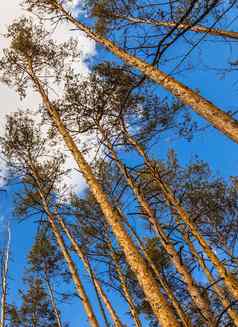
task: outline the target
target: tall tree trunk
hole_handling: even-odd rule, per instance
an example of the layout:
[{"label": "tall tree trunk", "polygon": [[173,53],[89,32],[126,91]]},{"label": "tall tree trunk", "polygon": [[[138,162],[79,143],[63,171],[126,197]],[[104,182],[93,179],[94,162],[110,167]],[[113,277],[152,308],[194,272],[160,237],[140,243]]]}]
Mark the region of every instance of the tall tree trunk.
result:
[{"label": "tall tree trunk", "polygon": [[122,15],[107,11],[106,14],[108,14],[112,18],[125,20],[132,23],[137,24],[144,24],[157,26],[164,27],[176,27],[177,29],[186,30],[198,33],[205,33],[209,35],[217,36],[222,37],[234,39],[238,39],[238,32],[232,31],[228,31],[220,29],[212,28],[201,25],[194,25],[187,23],[182,23],[178,24],[177,22],[169,21],[165,21],[146,18],[127,16]]},{"label": "tall tree trunk", "polygon": [[79,296],[82,302],[90,324],[93,327],[99,327],[96,317],[94,313],[88,297],[81,281],[76,267],[68,251],[63,238],[61,235],[59,230],[55,222],[55,216],[51,212],[49,208],[43,191],[42,190],[41,184],[39,180],[38,175],[33,163],[29,161],[29,168],[34,179],[37,185],[38,190],[41,200],[43,208],[48,217],[49,222],[53,233],[55,237],[59,247],[66,261]]},{"label": "tall tree trunk", "polygon": [[100,283],[95,276],[95,275],[87,258],[77,242],[68,228],[65,223],[63,219],[60,215],[57,215],[58,221],[63,230],[67,236],[71,243],[73,248],[81,260],[85,268],[88,272],[96,286],[98,292],[106,306],[109,312],[113,322],[115,325],[115,327],[123,327],[123,325],[119,317],[113,307],[107,296],[103,290],[102,287]]},{"label": "tall tree trunk", "polygon": [[223,306],[224,309],[227,310],[227,313],[232,320],[234,324],[234,326],[238,327],[238,313],[234,310],[232,309],[231,304],[231,303],[227,298],[224,292],[221,287],[217,284],[212,275],[205,262],[198,253],[191,240],[190,240],[188,234],[184,235],[184,239],[188,245],[191,253],[193,256],[198,262],[200,266],[203,270],[207,278],[207,279],[212,286],[212,288],[215,292],[217,295],[220,302]]},{"label": "tall tree trunk", "polygon": [[126,63],[140,70],[143,74],[163,87],[180,100],[186,105],[190,106],[196,112],[211,124],[238,144],[238,122],[234,118],[217,107],[211,102],[206,99],[199,94],[159,69],[152,66],[141,59],[131,55],[119,47],[115,44],[98,33],[95,32],[72,16],[70,13],[65,10],[58,0],[53,5],[66,19],[72,23],[79,29],[87,34],[92,39],[106,48],[116,56],[120,58]]},{"label": "tall tree trunk", "polygon": [[6,308],[7,302],[6,304],[7,298],[7,278],[9,266],[10,244],[11,246],[11,232],[10,225],[8,222],[7,229],[7,243],[2,257],[3,259],[1,272],[2,286],[1,305],[1,312],[0,323],[0,327],[5,327],[6,315]]},{"label": "tall tree trunk", "polygon": [[123,291],[125,297],[130,309],[131,315],[135,323],[135,326],[138,327],[142,327],[139,317],[138,313],[135,306],[129,291],[127,287],[125,279],[123,274],[121,270],[120,269],[118,262],[116,262],[116,269],[119,276],[121,287]]},{"label": "tall tree trunk", "polygon": [[51,303],[54,313],[58,326],[59,327],[63,327],[61,320],[60,314],[57,307],[56,303],[53,289],[49,278],[46,272],[45,276],[46,275],[45,281],[46,281],[47,286],[50,297]]},{"label": "tall tree trunk", "polygon": [[[189,271],[182,261],[180,255],[179,255],[167,236],[164,232],[163,229],[154,214],[154,211],[146,200],[141,190],[132,178],[124,164],[118,159],[117,155],[112,146],[108,141],[107,145],[113,158],[121,172],[124,176],[129,186],[132,190],[144,212],[148,218],[155,231],[158,236],[161,243],[166,252],[170,255],[171,260],[182,277],[187,286],[187,290],[189,294],[190,294],[195,305],[198,307],[203,318],[205,318],[206,323],[209,322],[210,326],[215,326],[216,322],[209,303],[205,297],[202,294],[198,286],[193,279]],[[100,133],[103,133],[102,129]]]},{"label": "tall tree trunk", "polygon": [[112,245],[110,241],[108,239],[107,243],[108,243],[111,254],[111,256],[115,264],[117,273],[120,281],[120,284],[126,300],[129,306],[132,318],[134,319],[135,325],[137,327],[142,327],[142,325],[140,321],[138,313],[133,300],[131,296],[130,292],[127,286],[126,279],[122,271],[116,255]]},{"label": "tall tree trunk", "polygon": [[165,291],[167,295],[175,309],[184,327],[192,327],[192,324],[189,318],[176,298],[172,290],[165,279],[161,274],[148,253],[146,248],[140,238],[136,232],[128,222],[125,222],[128,228],[137,241],[145,257],[154,271],[156,277]]},{"label": "tall tree trunk", "polygon": [[223,280],[228,289],[235,299],[238,299],[238,282],[236,278],[230,273],[220,261],[216,255],[207,243],[204,237],[202,236],[197,227],[184,209],[174,195],[168,184],[166,184],[161,178],[159,170],[158,172],[158,167],[154,167],[150,160],[146,154],[142,146],[133,138],[127,133],[127,137],[128,141],[138,152],[143,158],[153,177],[157,182],[166,200],[171,207],[175,209],[178,214],[183,221],[190,229],[192,234],[199,243],[207,256],[216,269],[220,276]]},{"label": "tall tree trunk", "polygon": [[141,286],[158,320],[163,327],[179,327],[179,324],[175,317],[172,309],[165,299],[147,263],[132,241],[123,224],[123,220],[117,208],[114,209],[107,196],[103,191],[102,187],[95,177],[91,168],[78,148],[72,137],[68,132],[63,123],[59,114],[56,109],[51,103],[41,83],[33,71],[29,62],[29,69],[28,73],[40,95],[48,113],[56,127],[60,135],[62,136],[66,146],[72,154],[80,170],[87,182],[92,193],[99,204],[108,223],[111,227],[118,241],[124,252],[129,265],[136,275]]},{"label": "tall tree trunk", "polygon": [[103,303],[102,298],[101,298],[99,293],[95,284],[95,279],[94,281],[93,276],[90,275],[91,280],[95,291],[96,295],[99,305],[100,310],[106,327],[111,327],[111,325],[106,314],[105,309],[103,305]]}]

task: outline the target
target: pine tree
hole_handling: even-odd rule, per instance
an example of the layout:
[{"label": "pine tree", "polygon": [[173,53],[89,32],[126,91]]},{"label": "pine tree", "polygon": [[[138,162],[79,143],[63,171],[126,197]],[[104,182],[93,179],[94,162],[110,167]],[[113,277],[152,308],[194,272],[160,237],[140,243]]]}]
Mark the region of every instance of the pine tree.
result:
[{"label": "pine tree", "polygon": [[[72,137],[65,127],[60,115],[55,106],[50,100],[46,90],[38,76],[43,58],[43,67],[47,64],[49,68],[53,69],[57,66],[57,80],[62,72],[58,72],[59,68],[57,64],[60,60],[60,68],[64,63],[64,57],[67,52],[66,46],[64,45],[63,57],[56,56],[62,48],[56,47],[52,41],[46,44],[45,32],[39,27],[32,30],[32,24],[26,20],[23,20],[19,23],[13,24],[9,29],[9,36],[12,40],[10,49],[5,52],[5,57],[2,61],[1,67],[5,72],[5,77],[7,71],[15,72],[16,76],[20,74],[22,77],[20,81],[16,81],[18,89],[23,96],[26,83],[32,82],[35,89],[40,95],[46,110],[57,130],[62,137],[66,146],[71,152],[73,157],[94,195],[101,207],[109,225],[111,225],[116,236],[126,255],[128,262],[135,273],[141,286],[144,290],[152,307],[162,326],[179,325],[170,306],[166,301],[160,291],[148,265],[132,241],[123,225],[123,219],[117,209],[113,207],[94,175],[91,168],[86,161]],[[44,38],[44,45],[42,48],[40,43]],[[51,217],[50,221],[53,227],[53,220]],[[22,68],[25,73],[22,75]],[[50,219],[49,211],[47,213]],[[14,56],[14,64],[12,60]]]},{"label": "pine tree", "polygon": [[34,273],[41,276],[42,279],[45,283],[45,287],[48,291],[48,293],[58,326],[59,327],[63,327],[61,316],[59,311],[57,305],[56,297],[53,284],[53,280],[57,277],[64,276],[66,272],[64,265],[64,261],[62,255],[57,248],[50,239],[50,234],[43,231],[38,234],[34,244],[28,256],[29,267],[28,270],[29,273]]},{"label": "pine tree", "polygon": [[[46,141],[41,139],[40,131],[37,127],[33,130],[34,122],[26,115],[16,113],[13,117],[9,116],[8,125],[6,132],[6,137],[2,139],[2,144],[6,158],[8,158],[9,167],[12,167],[12,172],[19,175],[24,172],[24,182],[26,190],[26,195],[23,201],[24,206],[21,209],[21,213],[28,209],[31,205],[40,207],[46,216],[49,224],[58,246],[67,264],[80,299],[81,299],[89,321],[92,326],[98,326],[97,320],[81,279],[78,273],[78,270],[74,262],[55,220],[55,216],[48,204],[54,197],[53,190],[54,182],[63,175],[59,167],[63,159],[61,155],[59,158],[54,158],[50,161],[44,162]],[[38,162],[41,158],[44,161],[43,166]],[[39,178],[44,181],[42,186],[39,182]]]},{"label": "pine tree", "polygon": [[[123,135],[124,126],[132,126],[126,122],[134,123],[133,117],[135,104],[131,99],[131,106],[123,111],[123,113],[115,109],[120,107],[120,101],[123,96],[123,92],[117,91],[115,86],[111,86],[102,79],[102,83],[100,83],[100,78],[98,78],[97,83],[100,90],[99,94],[96,93],[97,87],[93,88],[94,91],[91,95],[91,100],[87,86],[87,82],[83,82],[81,85],[74,80],[72,84],[69,83],[68,88],[69,92],[62,102],[62,111],[65,116],[70,128],[74,130],[78,129],[78,133],[85,133],[90,123],[90,129],[97,130],[102,135],[101,140],[99,135],[99,142],[102,141],[109,149],[109,156],[117,162],[118,167],[124,176],[124,178],[134,191],[141,207],[143,208],[144,213],[150,217],[150,222],[152,226],[159,226],[153,210],[148,203],[143,194],[143,188],[136,183],[129,170],[118,158],[116,153],[112,146],[112,143],[122,145],[123,139],[126,144],[131,143],[132,147],[138,144],[135,138],[131,141],[132,137],[126,138],[127,132]],[[207,277],[209,276],[208,280],[212,285],[213,281],[206,266],[187,235],[185,233],[184,239],[196,259],[204,270]],[[201,302],[207,303],[208,320],[211,321],[209,316],[210,312],[208,299],[206,295],[201,295],[199,285],[196,292],[200,295]],[[184,264],[179,254],[174,249],[173,252],[177,258],[176,266],[183,273],[185,272],[181,269]],[[191,291],[194,286],[194,280],[187,270],[186,276],[190,279],[188,290]],[[218,296],[223,303],[225,310],[229,305],[229,301],[223,301],[222,291],[221,293],[217,287],[218,292]],[[81,117],[80,125],[73,123],[71,125],[70,121],[75,122],[74,114]],[[124,114],[126,120],[122,126],[122,132],[116,122],[122,120]],[[154,171],[146,161],[146,165],[151,172],[151,179],[154,180]],[[160,226],[157,231],[159,236],[163,235],[164,239],[167,238]],[[231,315],[233,320],[236,321],[236,311],[230,310]],[[102,101],[103,97],[103,88],[105,88],[105,97],[107,97],[107,101]],[[141,138],[140,130],[137,127],[136,132],[139,138]],[[87,106],[81,105],[86,97],[87,99]],[[112,88],[112,100],[110,100],[110,96],[108,92]],[[152,161],[153,169],[160,169]],[[140,147],[141,153],[145,156],[144,148]],[[164,248],[168,248],[169,241],[167,240]],[[196,304],[198,297],[194,296]],[[92,105],[92,111],[88,104]],[[111,144],[108,139],[112,138]],[[158,184],[157,192],[160,188]],[[162,194],[165,192],[162,188]],[[122,74],[119,75],[121,80]],[[87,94],[85,97],[84,91]],[[107,106],[108,102],[111,105]],[[120,83],[116,84],[114,85],[120,85]],[[181,223],[177,220],[179,225]]]},{"label": "pine tree", "polygon": [[72,23],[75,27],[84,32],[92,39],[121,59],[127,64],[139,70],[143,75],[159,84],[185,104],[191,108],[205,119],[212,125],[223,133],[237,143],[238,141],[238,123],[232,116],[224,112],[219,108],[196,92],[154,66],[132,55],[120,48],[114,43],[100,34],[100,33],[95,32],[86,25],[75,18],[67,11],[59,1],[45,0],[40,1],[32,0],[26,0],[25,2],[29,9],[30,10],[38,10],[42,13],[49,12],[54,15],[58,14],[64,17],[68,21]]},{"label": "pine tree", "polygon": [[58,327],[58,325],[54,312],[53,308],[51,307],[50,300],[47,293],[44,288],[41,280],[37,278],[29,279],[26,281],[27,285],[27,291],[20,291],[21,299],[22,302],[19,308],[13,305],[9,307],[9,326],[14,327],[19,327],[21,326],[26,327],[30,326],[35,327]]}]

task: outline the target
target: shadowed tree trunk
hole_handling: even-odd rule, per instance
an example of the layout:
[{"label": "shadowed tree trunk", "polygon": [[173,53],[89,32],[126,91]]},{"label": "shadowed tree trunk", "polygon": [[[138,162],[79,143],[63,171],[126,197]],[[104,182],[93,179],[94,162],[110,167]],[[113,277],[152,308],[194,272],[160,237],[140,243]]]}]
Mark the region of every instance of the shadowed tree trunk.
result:
[{"label": "shadowed tree trunk", "polygon": [[[126,284],[126,282],[122,272],[120,269],[118,262],[116,262],[116,269],[120,280],[120,284],[127,302],[129,306],[132,318],[133,318],[136,327],[142,327],[137,311],[130,294]],[[115,262],[115,259],[114,260]]]},{"label": "shadowed tree trunk", "polygon": [[227,298],[224,292],[221,287],[217,284],[212,275],[205,262],[198,253],[195,248],[192,242],[187,234],[183,234],[185,240],[189,247],[190,251],[193,256],[198,262],[200,266],[203,270],[209,282],[212,286],[212,288],[215,292],[217,295],[219,300],[223,306],[225,311],[226,309],[227,311],[228,316],[229,315],[233,322],[236,327],[238,327],[238,313],[230,307],[231,303]]},{"label": "shadowed tree trunk", "polygon": [[61,320],[60,314],[57,307],[55,299],[54,292],[52,288],[52,286],[49,279],[47,275],[47,272],[46,274],[45,273],[46,277],[47,278],[45,278],[47,286],[49,293],[52,306],[55,316],[58,326],[59,327],[63,327]]},{"label": "shadowed tree trunk", "polygon": [[95,284],[95,279],[94,281],[93,275],[90,274],[90,279],[91,277],[92,282],[96,295],[99,305],[100,310],[106,327],[111,327],[110,324],[110,323],[106,314],[105,309],[103,305],[102,298],[101,298],[99,293]]}]

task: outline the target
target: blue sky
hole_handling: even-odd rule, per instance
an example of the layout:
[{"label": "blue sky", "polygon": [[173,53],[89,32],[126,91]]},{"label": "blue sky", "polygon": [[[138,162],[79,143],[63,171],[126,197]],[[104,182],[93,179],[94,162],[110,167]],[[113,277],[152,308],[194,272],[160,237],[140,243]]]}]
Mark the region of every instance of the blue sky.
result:
[{"label": "blue sky", "polygon": [[[170,139],[163,144],[154,145],[151,152],[154,157],[164,158],[169,147],[174,147],[178,153],[180,160],[185,164],[189,162],[197,153],[201,159],[208,161],[213,171],[218,173],[227,178],[231,175],[237,175],[238,161],[238,154],[235,148],[236,144],[225,137],[213,128],[211,126],[209,129],[196,135],[194,139],[190,142],[180,140],[174,141]],[[193,88],[199,90],[202,95],[213,102],[224,110],[237,110],[238,88],[238,74],[234,72],[221,79],[216,72],[209,69],[200,69],[199,65],[195,72],[185,72],[179,75],[179,80]],[[26,254],[30,249],[35,232],[36,225],[31,221],[28,221],[20,223],[12,222],[13,227],[12,258],[10,273],[12,288],[21,286],[20,278],[24,269]],[[206,42],[202,47],[203,57],[209,67],[224,67],[228,60],[235,59],[236,53],[238,58],[237,43],[233,42],[233,48],[232,53],[229,45],[219,42]],[[71,327],[79,326],[84,327],[88,326],[81,305],[77,303],[73,303],[65,307],[65,320],[70,322]],[[4,1],[0,2],[1,23],[0,27],[2,31],[7,23],[21,13],[18,7],[19,0],[12,0],[7,2]],[[2,119],[6,113],[16,109],[18,106],[22,107],[13,91],[9,91],[4,87],[0,85],[0,97],[3,105],[1,109],[0,118]],[[13,188],[9,188],[7,196],[1,196],[1,215],[5,216],[7,219],[11,219],[11,205]],[[16,292],[11,289],[10,301],[16,301]],[[197,51],[193,55],[193,60],[199,64],[199,57]],[[116,304],[117,306],[124,310],[118,297]],[[238,25],[235,21],[231,29],[238,30]],[[35,99],[29,98],[29,103],[35,105]],[[165,94],[165,92],[158,87],[158,94]],[[202,119],[196,118],[200,123],[205,124]],[[175,51],[184,51],[184,49],[176,48]],[[110,295],[115,298],[115,292]],[[168,72],[173,68],[167,67]],[[99,51],[98,54],[105,53]]]}]

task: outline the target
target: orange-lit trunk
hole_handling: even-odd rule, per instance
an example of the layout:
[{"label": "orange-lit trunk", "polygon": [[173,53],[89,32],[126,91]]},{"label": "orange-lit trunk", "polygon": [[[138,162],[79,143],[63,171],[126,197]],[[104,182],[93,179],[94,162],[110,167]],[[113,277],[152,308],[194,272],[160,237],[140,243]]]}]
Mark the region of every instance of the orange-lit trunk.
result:
[{"label": "orange-lit trunk", "polygon": [[111,253],[111,256],[114,262],[120,283],[122,289],[126,300],[129,306],[131,315],[134,320],[135,324],[136,327],[142,327],[137,310],[135,306],[129,290],[127,286],[126,279],[122,271],[116,254],[110,241],[111,240],[107,240],[108,245]]},{"label": "orange-lit trunk", "polygon": [[203,249],[205,253],[220,275],[231,294],[236,299],[238,299],[238,282],[236,278],[230,273],[220,261],[216,255],[209,246],[204,238],[200,233],[193,221],[189,216],[185,210],[180,204],[178,200],[177,200],[169,186],[161,179],[160,174],[157,167],[153,166],[150,160],[147,156],[144,150],[137,141],[127,134],[127,138],[130,144],[134,146],[134,147],[143,158],[153,177],[157,181],[160,188],[166,200],[171,207],[175,209],[179,216],[183,221],[190,229],[192,234],[199,243]]},{"label": "orange-lit trunk", "polygon": [[123,327],[123,325],[119,317],[116,312],[112,306],[112,305],[102,288],[101,284],[100,283],[94,275],[93,270],[92,272],[91,266],[88,260],[70,231],[66,225],[62,217],[58,215],[57,214],[58,221],[63,230],[71,242],[72,246],[77,254],[81,260],[86,270],[88,271],[94,282],[98,292],[102,299],[109,312],[115,327]]},{"label": "orange-lit trunk", "polygon": [[217,295],[220,302],[223,306],[224,309],[227,310],[227,313],[232,320],[234,324],[234,326],[238,327],[238,313],[231,307],[230,306],[231,302],[228,300],[224,292],[215,281],[212,275],[205,262],[197,252],[192,242],[189,238],[188,235],[184,235],[184,239],[188,245],[191,253],[198,262],[200,266],[203,270],[207,278],[207,279],[212,286],[212,288],[215,292]]},{"label": "orange-lit trunk", "polygon": [[[183,263],[179,255],[170,241],[154,214],[154,211],[146,200],[141,190],[135,182],[127,170],[124,164],[118,159],[116,154],[111,144],[108,141],[107,145],[109,149],[112,156],[121,172],[124,176],[128,184],[134,193],[141,207],[148,218],[153,228],[158,236],[161,243],[166,252],[170,255],[171,260],[179,273],[180,273],[183,279],[187,286],[187,290],[189,294],[190,294],[195,305],[199,308],[206,320],[206,322],[210,322],[210,326],[215,326],[216,322],[209,303],[205,297],[201,293],[199,288],[196,284],[187,268]],[[103,133],[102,129],[101,131],[102,135]]]},{"label": "orange-lit trunk", "polygon": [[107,12],[110,18],[111,17],[117,19],[121,19],[136,24],[144,24],[157,26],[164,27],[175,27],[178,29],[182,30],[186,30],[198,33],[202,33],[210,35],[215,36],[233,39],[238,39],[238,32],[233,31],[229,31],[215,28],[211,28],[201,25],[194,25],[187,23],[182,23],[178,24],[177,22],[170,21],[166,21],[151,19],[137,17],[125,16],[111,12]]},{"label": "orange-lit trunk", "polygon": [[51,213],[40,183],[37,172],[35,168],[33,163],[29,161],[29,168],[34,179],[37,185],[38,192],[40,196],[43,208],[48,217],[49,223],[58,245],[67,264],[73,280],[80,299],[81,299],[90,324],[93,327],[100,327],[98,323],[89,300],[78,273],[76,266],[73,261],[71,256],[65,244],[63,237],[62,237],[55,221],[55,215]]},{"label": "orange-lit trunk", "polygon": [[184,327],[192,327],[192,324],[189,318],[176,298],[173,293],[173,292],[167,282],[161,274],[152,260],[147,252],[147,249],[145,248],[143,243],[140,238],[136,232],[128,222],[126,222],[126,224],[134,237],[137,241],[145,257],[154,271],[156,277],[160,283],[167,295],[175,309]]},{"label": "orange-lit trunk", "polygon": [[62,137],[66,146],[71,153],[81,172],[86,180],[89,187],[96,200],[99,204],[106,220],[116,237],[125,254],[125,256],[130,267],[137,277],[138,281],[144,292],[148,302],[149,302],[154,313],[162,327],[179,327],[179,323],[176,318],[171,307],[162,294],[157,282],[153,276],[149,266],[134,244],[124,227],[123,220],[117,208],[113,207],[93,173],[91,168],[88,164],[71,136],[65,127],[57,110],[51,103],[40,81],[34,73],[30,66],[28,73],[40,95],[47,111],[59,133]]},{"label": "orange-lit trunk", "polygon": [[63,7],[59,2],[54,4],[56,10],[59,10],[63,16],[80,30],[84,32],[92,39],[103,46],[116,56],[123,60],[127,64],[136,68],[148,78],[156,82],[180,100],[181,102],[190,107],[212,125],[237,143],[238,143],[238,122],[230,115],[224,112],[219,108],[196,92],[159,69],[134,56],[131,55],[115,44],[98,33],[94,32],[90,28],[79,21],[63,8]]}]

